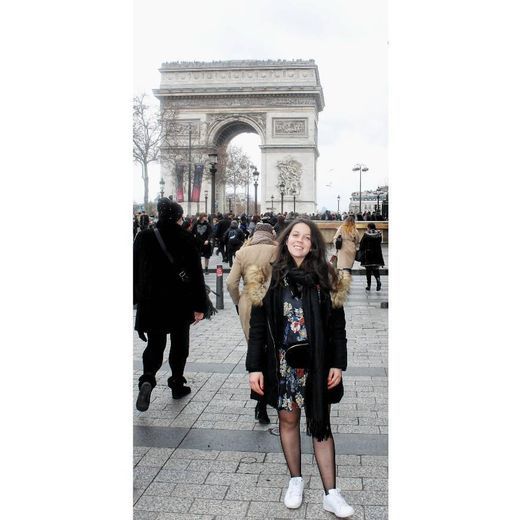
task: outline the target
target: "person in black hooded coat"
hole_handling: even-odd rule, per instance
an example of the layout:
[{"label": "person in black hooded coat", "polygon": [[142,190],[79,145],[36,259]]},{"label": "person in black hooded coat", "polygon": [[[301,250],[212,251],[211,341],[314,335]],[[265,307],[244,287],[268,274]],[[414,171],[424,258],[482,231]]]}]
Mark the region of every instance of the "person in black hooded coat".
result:
[{"label": "person in black hooded coat", "polygon": [[372,222],[367,224],[367,230],[364,234],[360,242],[361,261],[361,265],[365,267],[366,271],[366,277],[367,283],[366,290],[370,292],[371,286],[371,275],[374,275],[377,284],[376,288],[377,292],[381,290],[381,284],[379,267],[385,265],[383,257],[381,244],[382,242],[382,233],[376,229],[376,225]]},{"label": "person in black hooded coat", "polygon": [[167,249],[174,261],[173,266],[163,250],[153,228],[138,233],[134,242],[134,302],[137,306],[135,328],[142,340],[149,342],[143,353],[143,374],[139,380],[139,395],[136,407],[141,411],[148,409],[151,391],[156,385],[155,375],[161,367],[168,334],[172,337],[169,358],[172,375],[168,380],[168,385],[172,390],[172,395],[175,399],[190,393],[190,388],[183,385],[186,381],[183,374],[189,351],[189,325],[202,320],[207,309],[207,302],[204,278],[195,239],[178,224],[182,219],[182,206],[165,198],[161,198],[158,203],[159,218],[156,227]]}]

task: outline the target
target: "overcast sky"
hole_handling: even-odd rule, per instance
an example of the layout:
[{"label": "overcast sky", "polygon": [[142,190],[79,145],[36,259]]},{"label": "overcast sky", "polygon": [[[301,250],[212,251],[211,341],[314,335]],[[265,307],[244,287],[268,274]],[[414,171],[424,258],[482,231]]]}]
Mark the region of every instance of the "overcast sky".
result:
[{"label": "overcast sky", "polygon": [[[179,3],[163,0],[134,0],[134,90],[136,94],[149,93],[160,84],[159,66],[165,61],[202,61],[244,59],[314,59],[318,67],[326,105],[319,117],[319,145],[317,201],[319,208],[337,209],[337,195],[341,196],[341,210],[347,209],[351,192],[359,189],[359,174],[351,168],[360,161],[369,167],[362,180],[362,189],[374,189],[379,185],[388,184],[387,147],[387,51],[388,41],[386,0],[329,0],[319,3],[313,0],[261,0],[251,1],[225,0],[210,2],[193,0],[178,7]],[[232,142],[240,144],[256,164],[260,164],[259,137],[243,133]],[[136,166],[134,173],[134,199],[142,202],[143,192],[140,168]],[[150,199],[158,193],[159,169],[156,164],[151,168]]]}]

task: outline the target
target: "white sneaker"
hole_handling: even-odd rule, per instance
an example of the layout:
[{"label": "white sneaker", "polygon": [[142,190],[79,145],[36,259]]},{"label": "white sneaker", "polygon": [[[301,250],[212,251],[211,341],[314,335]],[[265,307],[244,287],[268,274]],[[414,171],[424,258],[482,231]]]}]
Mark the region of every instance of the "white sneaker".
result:
[{"label": "white sneaker", "polygon": [[303,496],[304,482],[302,477],[294,477],[290,479],[288,488],[284,499],[284,503],[287,508],[294,509],[298,508],[302,505]]},{"label": "white sneaker", "polygon": [[323,506],[326,511],[334,513],[338,518],[345,518],[350,516],[354,514],[354,509],[349,505],[347,503],[341,494],[341,491],[338,489],[330,489],[328,495],[324,493],[323,498]]}]

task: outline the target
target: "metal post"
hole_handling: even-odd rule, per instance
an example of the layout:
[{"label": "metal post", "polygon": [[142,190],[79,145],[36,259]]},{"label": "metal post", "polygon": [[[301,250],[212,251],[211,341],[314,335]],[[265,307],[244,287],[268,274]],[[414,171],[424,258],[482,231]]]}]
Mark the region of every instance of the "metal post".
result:
[{"label": "metal post", "polygon": [[214,164],[213,163],[210,171],[211,175],[211,211],[214,216],[216,213],[216,201],[215,199],[216,195],[215,190],[216,192],[216,181],[215,177],[217,170],[216,165]]},{"label": "metal post", "polygon": [[359,213],[362,214],[361,203],[361,180],[362,168],[361,166],[359,167],[360,177],[359,200]]},{"label": "metal post", "polygon": [[338,203],[338,207],[337,210],[338,214],[340,211],[340,195],[338,195],[337,199]]},{"label": "metal post", "polygon": [[362,164],[358,164],[351,170],[356,171],[360,170],[359,171],[360,177],[359,198],[359,214],[361,214],[362,210],[362,195],[361,180],[362,172],[364,172],[368,171],[368,167]]},{"label": "metal post", "polygon": [[207,215],[208,209],[208,204],[207,206],[208,198],[208,194],[206,189],[205,194],[205,212]]},{"label": "metal post", "polygon": [[247,175],[246,194],[246,215],[249,216],[249,193],[250,175],[249,164],[247,170]]},{"label": "metal post", "polygon": [[189,132],[188,155],[188,216],[191,216],[191,152],[192,142],[191,144],[192,134],[191,123],[189,123]]},{"label": "metal post", "polygon": [[296,211],[296,195],[297,194],[293,193],[293,212],[295,215]]},{"label": "metal post", "polygon": [[254,183],[255,193],[255,215],[258,214],[257,197],[257,193],[258,183],[256,179],[255,179]]},{"label": "metal post", "polygon": [[217,292],[216,301],[216,309],[219,310],[224,309],[224,304],[223,281],[223,268],[220,264],[216,266],[216,294]]}]

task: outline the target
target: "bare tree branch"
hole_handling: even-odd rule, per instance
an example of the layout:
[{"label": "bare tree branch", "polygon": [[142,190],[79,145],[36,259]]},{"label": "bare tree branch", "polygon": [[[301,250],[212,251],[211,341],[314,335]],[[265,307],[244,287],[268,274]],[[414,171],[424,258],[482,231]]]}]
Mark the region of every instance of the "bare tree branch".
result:
[{"label": "bare tree branch", "polygon": [[[142,176],[144,184],[144,203],[148,204],[148,165],[158,160],[160,156],[160,150],[172,126],[169,124],[169,120],[163,113],[156,110],[146,104],[146,95],[142,94],[133,98],[133,157],[134,161],[140,163],[142,167]],[[173,111],[168,109],[168,116],[173,118]]]}]

